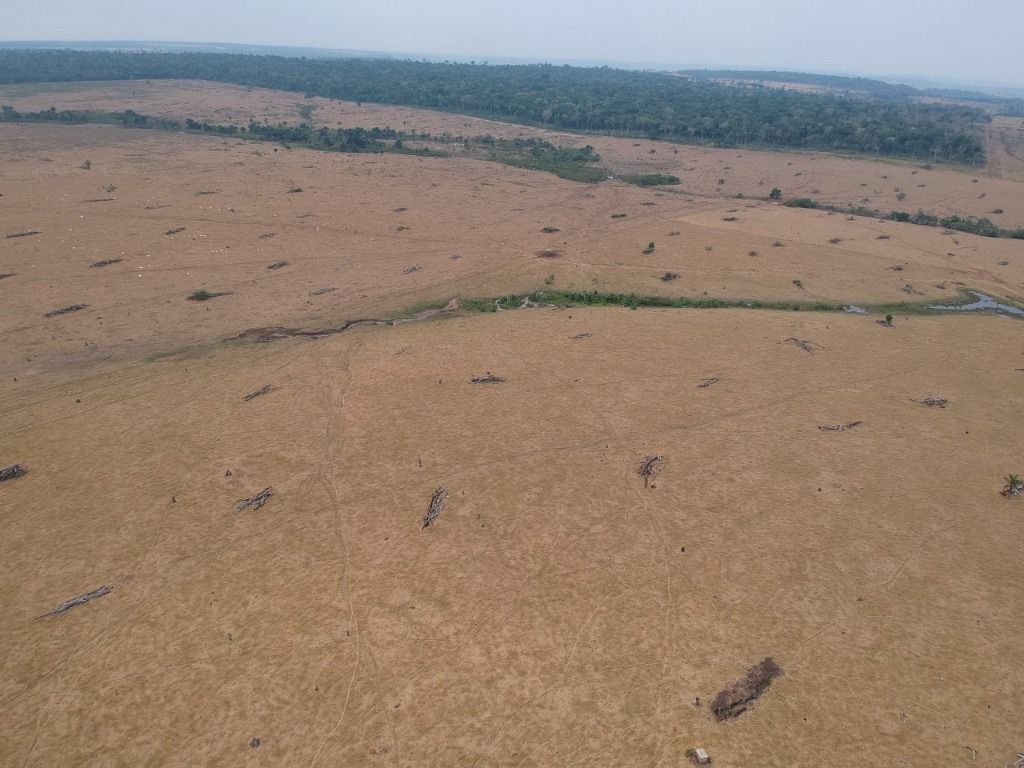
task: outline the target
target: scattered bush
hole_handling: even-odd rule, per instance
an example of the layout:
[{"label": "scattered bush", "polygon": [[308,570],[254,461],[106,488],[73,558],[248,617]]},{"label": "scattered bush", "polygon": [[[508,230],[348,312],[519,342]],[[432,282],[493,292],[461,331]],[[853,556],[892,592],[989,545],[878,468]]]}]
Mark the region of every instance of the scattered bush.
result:
[{"label": "scattered bush", "polygon": [[644,187],[668,185],[677,185],[681,184],[681,179],[675,175],[657,174],[642,174],[638,175],[623,175],[618,178],[628,183],[639,186]]},{"label": "scattered bush", "polygon": [[1005,478],[1006,484],[1001,494],[1008,497],[1013,496],[1019,496],[1024,494],[1024,482],[1018,474],[1010,474]]},{"label": "scattered bush", "polygon": [[200,289],[195,291],[186,298],[191,301],[200,302],[227,295],[231,292],[224,291],[220,292],[211,292],[204,289]]},{"label": "scattered bush", "polygon": [[784,205],[788,207],[808,209],[815,209],[819,208],[819,204],[811,198],[794,198],[785,202]]}]

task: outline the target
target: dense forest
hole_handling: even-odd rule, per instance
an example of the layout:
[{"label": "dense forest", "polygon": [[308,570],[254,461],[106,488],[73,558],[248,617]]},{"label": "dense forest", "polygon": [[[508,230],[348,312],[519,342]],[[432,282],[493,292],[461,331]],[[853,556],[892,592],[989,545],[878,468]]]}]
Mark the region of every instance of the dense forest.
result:
[{"label": "dense forest", "polygon": [[289,90],[317,96],[454,111],[575,131],[602,132],[721,146],[809,149],[860,153],[977,165],[986,159],[979,126],[990,118],[981,111],[970,108],[918,103],[908,100],[872,100],[829,94],[808,94],[764,88],[737,88],[661,73],[545,65],[494,66],[460,63],[436,63],[387,59],[314,59],[251,55],[53,50],[1,50],[0,83],[177,78],[196,79]]}]

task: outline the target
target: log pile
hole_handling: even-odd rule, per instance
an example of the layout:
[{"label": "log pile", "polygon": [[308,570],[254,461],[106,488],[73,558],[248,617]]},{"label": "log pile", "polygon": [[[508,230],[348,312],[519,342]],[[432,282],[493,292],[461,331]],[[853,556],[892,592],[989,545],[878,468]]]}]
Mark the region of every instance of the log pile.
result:
[{"label": "log pile", "polygon": [[60,615],[78,606],[105,595],[111,592],[113,587],[109,585],[105,585],[66,601],[60,604],[47,613],[43,614],[36,618],[46,618]]},{"label": "log pile", "polygon": [[757,699],[766,692],[775,678],[782,675],[784,671],[769,657],[767,657],[749,670],[744,678],[719,692],[712,703],[711,708],[716,719],[720,721],[737,717],[745,711]]},{"label": "log pile", "polygon": [[239,500],[236,504],[234,512],[239,513],[247,509],[257,510],[267,503],[274,494],[272,488],[268,487],[262,490],[253,496],[248,498]]},{"label": "log pile", "polygon": [[445,506],[448,493],[447,489],[443,486],[439,486],[435,491],[428,506],[428,509],[423,519],[422,528],[425,529],[433,526]]},{"label": "log pile", "polygon": [[18,464],[14,464],[0,469],[0,482],[6,481],[24,476],[27,472],[27,468]]}]

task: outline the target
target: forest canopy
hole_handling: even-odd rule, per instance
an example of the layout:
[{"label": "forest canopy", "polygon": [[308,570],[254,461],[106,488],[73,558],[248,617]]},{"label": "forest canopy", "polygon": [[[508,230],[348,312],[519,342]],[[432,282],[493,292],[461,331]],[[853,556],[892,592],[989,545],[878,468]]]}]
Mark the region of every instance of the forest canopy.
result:
[{"label": "forest canopy", "polygon": [[544,65],[501,65],[381,59],[319,59],[231,54],[45,50],[0,50],[0,84],[106,80],[196,79],[300,92],[312,96],[418,107],[471,114],[574,131],[608,133],[715,146],[812,149],[978,165],[986,159],[980,127],[990,119],[982,110],[961,106],[919,103],[909,99],[877,100],[763,88],[739,88],[657,72]]}]

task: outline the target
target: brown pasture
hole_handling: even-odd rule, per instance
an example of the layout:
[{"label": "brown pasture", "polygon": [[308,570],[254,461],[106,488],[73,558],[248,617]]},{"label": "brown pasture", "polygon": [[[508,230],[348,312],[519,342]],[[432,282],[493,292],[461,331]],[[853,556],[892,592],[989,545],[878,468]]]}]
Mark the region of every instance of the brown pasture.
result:
[{"label": "brown pasture", "polygon": [[[590,186],[471,159],[330,154],[199,136],[92,126],[0,125],[0,274],[0,390],[0,468],[17,462],[29,472],[0,484],[0,766],[678,766],[688,747],[705,746],[718,766],[995,765],[1011,764],[1024,746],[1024,577],[1019,567],[1024,501],[999,496],[1005,474],[1024,473],[1022,322],[1004,316],[898,315],[889,329],[874,315],[733,309],[527,308],[480,315],[450,310],[395,325],[358,325],[329,336],[256,341],[249,328],[339,329],[347,320],[406,317],[453,299],[538,291],[552,272],[555,287],[753,300],[867,303],[953,299],[963,287],[1011,298],[1024,295],[1021,244],[726,196],[778,185],[782,168],[835,202],[878,174],[927,180],[928,209],[970,214],[980,189],[1007,211],[1005,225],[1024,223],[1024,191],[1016,178],[816,155],[723,151],[608,138],[559,137],[594,144],[614,171],[683,169],[683,194],[610,182]],[[0,95],[19,109],[82,106],[230,120],[292,115],[307,101],[295,95],[191,83],[148,83]],[[441,131],[470,118],[315,100],[314,119]],[[717,723],[707,704],[767,656],[785,673],[738,719]],[[39,618],[66,601],[105,586],[111,590],[58,615]],[[434,524],[422,527],[434,492],[448,490]],[[259,509],[234,510],[265,487],[274,493]],[[654,477],[637,476],[641,460],[662,455]],[[201,303],[186,298],[198,289],[227,294]],[[78,303],[87,308],[47,319],[46,312]],[[920,404],[928,396],[950,401],[940,410]],[[483,133],[533,131],[490,124]]]}]

